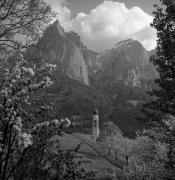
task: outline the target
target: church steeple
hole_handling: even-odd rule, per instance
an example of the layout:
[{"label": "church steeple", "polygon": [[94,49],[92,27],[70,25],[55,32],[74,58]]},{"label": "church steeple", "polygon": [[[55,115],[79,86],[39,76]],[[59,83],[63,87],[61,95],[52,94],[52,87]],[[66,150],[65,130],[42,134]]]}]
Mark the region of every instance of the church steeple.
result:
[{"label": "church steeple", "polygon": [[99,114],[99,112],[97,108],[95,108],[94,112],[93,110],[93,115],[95,115]]},{"label": "church steeple", "polygon": [[96,107],[94,111],[93,111],[92,126],[93,130],[92,128],[92,135],[95,140],[98,138],[99,134],[99,112],[97,108]]}]

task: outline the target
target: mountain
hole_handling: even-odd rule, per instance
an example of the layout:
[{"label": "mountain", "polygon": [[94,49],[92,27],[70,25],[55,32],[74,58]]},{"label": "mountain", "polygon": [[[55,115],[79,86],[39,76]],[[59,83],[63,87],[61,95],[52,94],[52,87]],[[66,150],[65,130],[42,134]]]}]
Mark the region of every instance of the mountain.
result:
[{"label": "mountain", "polygon": [[67,75],[71,78],[79,81],[83,83],[84,84],[89,85],[88,71],[87,67],[89,66],[93,66],[93,63],[94,53],[89,50],[84,46],[83,45],[80,39],[79,35],[73,32],[66,33],[58,21],[56,21],[46,29],[43,35],[39,40],[38,44],[34,48],[30,49],[30,55],[32,54],[31,60],[38,61],[47,62],[51,63],[56,64],[58,68],[57,69]]},{"label": "mountain", "polygon": [[146,51],[140,43],[136,41],[129,39],[118,43],[113,47],[100,53],[95,52],[91,50],[84,46],[79,35],[73,31],[65,32],[58,21],[56,21],[46,29],[42,37],[40,38],[38,43],[35,47],[30,49],[30,60],[37,62],[47,62],[52,63],[57,65],[57,70],[63,73],[69,77],[82,83],[86,85],[92,85],[91,80],[98,81],[108,79],[108,78],[113,81],[117,81],[122,80],[126,84],[130,86],[144,86],[148,85],[146,82],[156,77],[156,72],[153,66],[149,61],[149,59],[151,52]]},{"label": "mountain", "polygon": [[93,109],[97,106],[100,110],[100,115],[101,124],[105,121],[114,121],[124,133],[126,135],[131,136],[135,136],[135,131],[143,127],[141,123],[136,120],[138,116],[142,115],[140,110],[142,105],[148,98],[145,92],[153,87],[153,81],[157,75],[153,65],[149,61],[150,55],[156,53],[153,51],[146,51],[142,45],[137,41],[130,39],[120,42],[113,46],[112,48],[99,53],[93,51],[84,46],[79,35],[73,31],[67,32],[61,27],[58,21],[56,21],[46,29],[36,45],[27,50],[26,55],[26,59],[33,64],[39,64],[45,62],[52,63],[57,65],[57,69],[53,77],[55,84],[46,91],[38,94],[40,98],[40,102],[44,102],[47,104],[51,99],[55,104],[54,112],[56,117],[66,117],[80,116],[83,121],[87,121],[91,127],[91,118]]},{"label": "mountain", "polygon": [[108,79],[113,82],[122,81],[127,85],[131,87],[145,87],[150,84],[146,83],[150,80],[154,80],[156,76],[156,72],[152,63],[149,62],[150,55],[151,53],[145,50],[141,43],[137,41],[130,39],[117,43],[114,47],[101,53],[97,56],[97,60],[99,68],[99,70],[95,78],[98,81]]},{"label": "mountain", "polygon": [[112,48],[98,54],[97,59],[98,67],[98,71],[95,75],[93,81],[93,85],[109,98],[111,100],[112,108],[110,112],[107,117],[110,120],[114,121],[121,129],[126,135],[130,136],[134,136],[136,130],[141,129],[144,125],[136,118],[142,116],[141,111],[141,106],[148,98],[146,91],[150,90],[154,84],[154,80],[157,76],[157,73],[153,65],[149,60],[151,55],[155,53],[155,51],[146,51],[140,42],[130,39],[126,40],[118,43]]},{"label": "mountain", "polygon": [[51,63],[57,65],[57,69],[53,75],[54,83],[52,87],[48,89],[38,93],[34,99],[38,99],[40,106],[43,102],[45,104],[49,104],[49,101],[54,102],[54,113],[57,118],[67,117],[80,116],[83,121],[88,121],[91,127],[91,122],[92,114],[96,105],[101,111],[101,120],[105,114],[109,111],[109,101],[102,93],[92,86],[90,84],[90,80],[96,72],[96,58],[98,53],[94,52],[83,45],[81,41],[80,37],[77,33],[73,32],[66,33],[60,25],[58,21],[56,21],[46,29],[36,45],[35,45],[26,51],[25,56],[26,60],[32,64],[39,65],[43,63]]}]

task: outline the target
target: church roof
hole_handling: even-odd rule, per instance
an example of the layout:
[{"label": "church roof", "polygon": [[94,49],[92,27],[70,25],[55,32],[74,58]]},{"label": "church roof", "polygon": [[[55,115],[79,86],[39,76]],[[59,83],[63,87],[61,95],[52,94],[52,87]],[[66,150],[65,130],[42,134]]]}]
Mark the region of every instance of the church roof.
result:
[{"label": "church roof", "polygon": [[99,114],[99,112],[97,108],[95,108],[95,110],[93,112],[94,115]]}]

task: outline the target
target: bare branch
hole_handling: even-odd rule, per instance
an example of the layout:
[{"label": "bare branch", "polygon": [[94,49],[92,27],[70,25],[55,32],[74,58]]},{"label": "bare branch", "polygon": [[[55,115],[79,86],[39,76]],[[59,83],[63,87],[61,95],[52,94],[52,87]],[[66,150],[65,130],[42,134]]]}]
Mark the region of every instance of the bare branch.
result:
[{"label": "bare branch", "polygon": [[0,19],[2,21],[7,18],[13,5],[15,1],[16,0],[12,0],[12,1],[9,7],[5,16],[1,18]]},{"label": "bare branch", "polygon": [[4,7],[4,6],[7,1],[5,0],[1,3],[0,8],[0,9]]}]

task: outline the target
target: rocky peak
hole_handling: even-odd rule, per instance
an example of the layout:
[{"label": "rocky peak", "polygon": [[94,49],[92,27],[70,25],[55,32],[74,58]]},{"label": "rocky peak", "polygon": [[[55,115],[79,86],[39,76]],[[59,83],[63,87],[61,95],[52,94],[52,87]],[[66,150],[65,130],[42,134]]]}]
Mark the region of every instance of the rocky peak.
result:
[{"label": "rocky peak", "polygon": [[40,61],[56,64],[58,68],[57,69],[69,77],[73,79],[81,82],[87,85],[89,84],[88,74],[88,70],[84,56],[83,45],[81,41],[80,36],[74,32],[66,33],[62,27],[61,26],[58,20],[51,25],[47,28],[46,29],[43,35],[40,39],[37,45],[35,50],[36,56],[40,57]]},{"label": "rocky peak", "polygon": [[115,48],[125,46],[126,47],[135,41],[131,39],[127,39],[122,41],[121,41],[117,43],[113,46],[117,47]]},{"label": "rocky peak", "polygon": [[129,40],[122,41],[116,44],[115,47],[115,48],[118,52],[120,54],[123,56],[123,55],[127,56],[125,58],[129,61],[131,61],[136,64],[134,65],[140,65],[143,69],[145,65],[149,64],[149,54],[140,42],[136,40],[128,39]]},{"label": "rocky peak", "polygon": [[66,34],[68,39],[73,43],[79,47],[82,48],[83,46],[83,42],[82,44],[80,36],[76,33],[72,31],[70,31],[70,32]]},{"label": "rocky peak", "polygon": [[[142,45],[142,44],[135,40],[129,39],[120,42],[110,49],[106,50],[101,53],[97,53],[90,50],[85,46],[83,44],[79,35],[73,31],[66,33],[57,20],[44,31],[43,37],[39,40],[38,45],[39,48],[34,51],[40,59],[49,63],[53,63],[57,65],[59,70],[64,73],[68,76],[85,84],[89,84],[89,79],[97,78],[93,76],[95,76],[99,79],[103,79],[104,76],[108,76],[116,81],[121,80],[130,84],[134,84],[134,86],[138,84],[140,79],[150,79],[153,75],[151,66],[149,62],[150,52],[147,52]],[[40,49],[43,49],[42,53]]]},{"label": "rocky peak", "polygon": [[118,51],[122,50],[127,51],[134,51],[138,50],[137,53],[144,51],[146,51],[146,50],[140,42],[136,40],[128,39],[123,41],[122,41],[116,44],[115,43],[114,49],[117,49]]},{"label": "rocky peak", "polygon": [[113,47],[103,52],[98,55],[98,62],[100,69],[98,74],[97,75],[97,79],[106,78],[113,79],[113,81],[122,81],[127,85],[136,86],[140,86],[141,82],[141,80],[153,79],[155,76],[155,72],[152,64],[149,63],[150,54],[143,46],[140,42],[131,39],[127,39],[118,43]]},{"label": "rocky peak", "polygon": [[53,23],[53,27],[56,27],[58,31],[58,32],[61,36],[65,37],[65,32],[63,28],[58,20],[57,20]]}]

